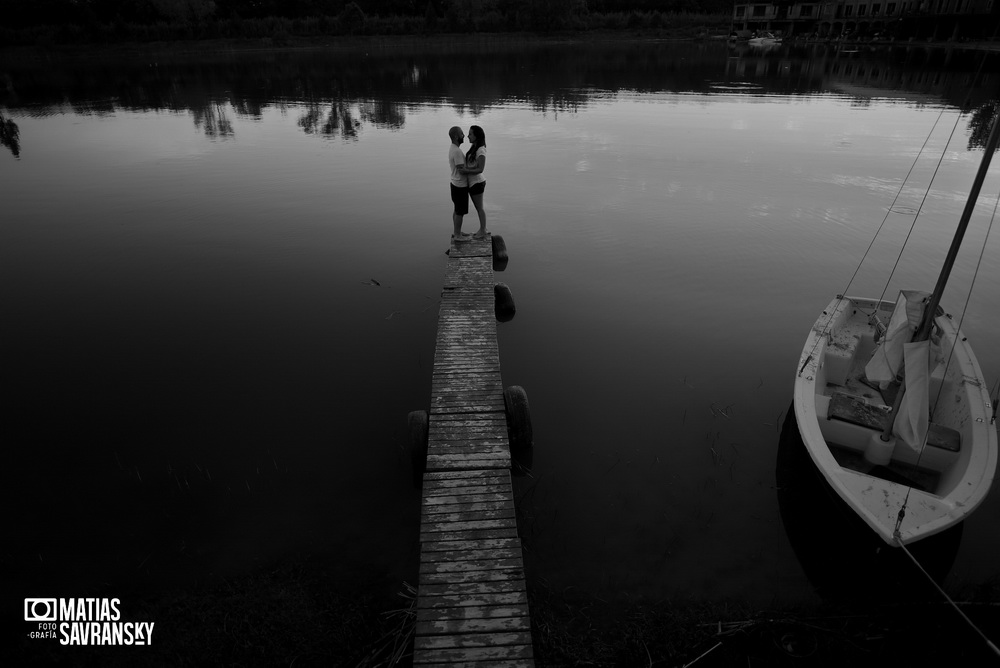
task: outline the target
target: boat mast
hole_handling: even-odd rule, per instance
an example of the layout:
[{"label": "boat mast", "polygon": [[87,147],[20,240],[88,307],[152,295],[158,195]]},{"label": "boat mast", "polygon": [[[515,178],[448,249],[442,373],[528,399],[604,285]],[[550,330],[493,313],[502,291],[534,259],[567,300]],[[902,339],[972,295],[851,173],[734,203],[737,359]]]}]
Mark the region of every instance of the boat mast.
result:
[{"label": "boat mast", "polygon": [[[1000,109],[998,107],[986,145],[985,150],[971,190],[936,285],[925,307],[920,325],[910,342],[924,341],[929,338],[935,315],[977,201],[993,155],[1000,141]],[[882,441],[888,441],[902,402],[905,387],[901,383],[881,436]]]},{"label": "boat mast", "polygon": [[997,107],[990,134],[987,140],[985,151],[978,170],[955,235],[935,287],[923,316],[920,328],[914,336],[913,341],[925,341],[929,336],[935,313],[938,306],[973,212],[993,155],[1000,141],[1000,107]]}]

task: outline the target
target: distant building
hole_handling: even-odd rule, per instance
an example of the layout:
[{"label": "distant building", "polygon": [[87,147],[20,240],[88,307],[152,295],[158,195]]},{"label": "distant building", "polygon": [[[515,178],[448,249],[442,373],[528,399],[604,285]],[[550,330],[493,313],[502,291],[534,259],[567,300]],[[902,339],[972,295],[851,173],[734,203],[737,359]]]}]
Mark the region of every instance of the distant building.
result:
[{"label": "distant building", "polygon": [[824,38],[851,37],[873,39],[876,35],[883,39],[906,40],[976,40],[993,38],[1000,20],[999,5],[992,0],[830,0],[818,2],[752,2],[734,4],[733,29],[739,31],[770,31],[785,37],[809,35]]}]

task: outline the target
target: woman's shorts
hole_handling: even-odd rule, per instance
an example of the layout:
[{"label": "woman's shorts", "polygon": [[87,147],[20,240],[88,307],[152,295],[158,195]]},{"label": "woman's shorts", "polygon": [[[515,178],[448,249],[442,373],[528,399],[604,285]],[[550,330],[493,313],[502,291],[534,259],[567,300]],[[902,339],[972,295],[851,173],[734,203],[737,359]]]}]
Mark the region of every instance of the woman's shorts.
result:
[{"label": "woman's shorts", "polygon": [[469,187],[468,191],[470,196],[475,195],[480,195],[484,193],[486,182],[482,181],[473,185]]},{"label": "woman's shorts", "polygon": [[454,184],[450,184],[451,190],[451,198],[454,204],[454,213],[457,215],[467,215],[469,208],[469,187],[458,188]]}]

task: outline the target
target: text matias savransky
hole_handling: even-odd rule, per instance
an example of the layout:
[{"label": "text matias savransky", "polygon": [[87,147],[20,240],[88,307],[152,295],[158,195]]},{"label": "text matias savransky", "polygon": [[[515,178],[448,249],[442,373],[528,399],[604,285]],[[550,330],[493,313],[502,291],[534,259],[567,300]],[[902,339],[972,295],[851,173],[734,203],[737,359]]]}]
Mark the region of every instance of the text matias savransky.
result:
[{"label": "text matias savransky", "polygon": [[25,621],[37,623],[37,629],[29,632],[30,638],[58,638],[61,645],[151,645],[154,622],[121,621],[120,598],[25,598]]}]

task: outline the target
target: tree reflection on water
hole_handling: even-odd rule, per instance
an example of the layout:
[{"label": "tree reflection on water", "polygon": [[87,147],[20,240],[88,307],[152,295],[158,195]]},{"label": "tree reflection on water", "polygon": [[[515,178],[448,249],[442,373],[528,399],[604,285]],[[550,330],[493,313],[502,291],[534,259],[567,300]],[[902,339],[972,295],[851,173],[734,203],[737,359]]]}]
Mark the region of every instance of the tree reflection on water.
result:
[{"label": "tree reflection on water", "polygon": [[13,120],[7,118],[0,112],[0,144],[9,149],[16,159],[20,157],[20,151],[19,128]]},{"label": "tree reflection on water", "polygon": [[[0,90],[0,104],[10,111],[32,115],[60,112],[68,105],[79,114],[114,114],[117,110],[190,112],[195,126],[211,139],[233,138],[236,131],[232,117],[259,121],[268,108],[301,108],[297,124],[307,135],[356,142],[364,125],[391,129],[404,127],[408,104],[444,104],[473,117],[491,107],[515,104],[546,112],[577,111],[610,95],[664,93],[788,95],[827,93],[852,96],[861,101],[886,94],[924,104],[930,98],[948,106],[974,110],[971,145],[981,145],[979,129],[993,113],[994,93],[979,81],[970,83],[987,58],[983,71],[994,69],[1000,54],[906,46],[845,54],[828,45],[795,46],[763,52],[732,49],[721,43],[691,42],[612,42],[563,44],[531,42],[396,45],[376,43],[359,49],[314,49],[191,54],[146,52],[115,58],[92,54],[87,57],[24,60],[4,63],[5,90]],[[2,141],[15,155],[19,150],[16,124],[5,121]]]}]

